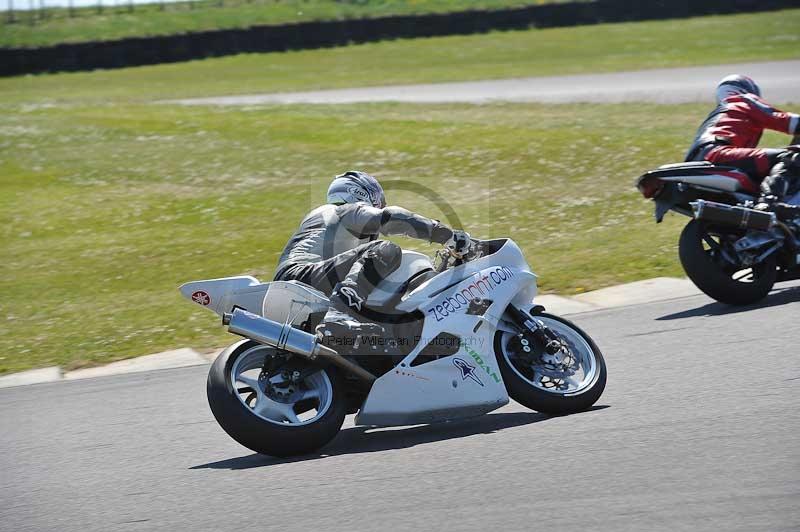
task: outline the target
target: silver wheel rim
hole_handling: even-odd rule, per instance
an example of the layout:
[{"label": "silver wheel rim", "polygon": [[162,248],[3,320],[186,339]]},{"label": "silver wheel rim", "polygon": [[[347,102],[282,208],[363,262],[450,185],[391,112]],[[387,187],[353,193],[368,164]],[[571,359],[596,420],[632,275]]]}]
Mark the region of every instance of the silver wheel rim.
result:
[{"label": "silver wheel rim", "polygon": [[[320,370],[285,388],[275,388],[275,385],[283,385],[291,382],[280,375],[275,375],[269,381],[272,386],[272,390],[266,390],[266,383],[259,382],[259,377],[265,356],[275,350],[269,346],[258,346],[247,350],[238,357],[234,363],[229,378],[239,400],[255,415],[268,422],[283,426],[300,426],[310,424],[320,419],[330,408],[333,397],[332,384],[326,372]],[[274,390],[282,392],[283,397],[278,397]]]},{"label": "silver wheel rim", "polygon": [[598,369],[597,360],[594,351],[581,334],[571,327],[557,320],[542,316],[537,316],[544,324],[565,341],[574,360],[569,363],[567,367],[539,362],[531,364],[525,364],[528,375],[524,374],[518,367],[523,362],[519,359],[511,356],[509,342],[517,335],[507,332],[502,332],[501,343],[502,355],[513,372],[525,381],[540,390],[557,395],[574,395],[582,392],[591,387],[596,380]]}]

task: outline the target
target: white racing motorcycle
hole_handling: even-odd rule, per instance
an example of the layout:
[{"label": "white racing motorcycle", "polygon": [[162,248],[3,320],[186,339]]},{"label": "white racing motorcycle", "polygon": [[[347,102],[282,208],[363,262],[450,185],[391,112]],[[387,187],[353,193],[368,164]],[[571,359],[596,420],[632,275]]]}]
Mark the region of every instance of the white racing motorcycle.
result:
[{"label": "white racing motorcycle", "polygon": [[343,339],[318,335],[314,332],[328,308],[328,299],[322,292],[296,281],[260,282],[253,277],[245,276],[189,282],[179,288],[185,297],[219,314],[230,332],[246,338],[226,348],[213,363],[207,381],[208,401],[216,420],[234,440],[256,452],[276,456],[305,455],[325,445],[336,436],[347,414],[356,412],[355,425],[383,426],[425,424],[484,415],[508,403],[509,396],[528,408],[547,414],[565,414],[589,409],[600,397],[606,384],[606,366],[600,350],[587,334],[567,320],[544,312],[543,306],[533,304],[537,282],[518,246],[510,239],[475,241],[471,254],[456,258],[443,249],[438,254],[438,267],[424,254],[403,250],[401,266],[373,290],[362,312],[381,325]]}]

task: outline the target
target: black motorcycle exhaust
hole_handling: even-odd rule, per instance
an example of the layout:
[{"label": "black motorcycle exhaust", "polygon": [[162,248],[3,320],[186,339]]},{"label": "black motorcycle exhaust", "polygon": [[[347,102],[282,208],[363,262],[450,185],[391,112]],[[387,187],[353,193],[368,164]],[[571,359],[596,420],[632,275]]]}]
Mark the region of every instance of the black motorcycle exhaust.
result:
[{"label": "black motorcycle exhaust", "polygon": [[369,383],[375,382],[375,376],[370,373],[363,368],[339,355],[336,351],[319,343],[316,336],[295,328],[288,324],[283,324],[240,309],[235,309],[232,313],[223,313],[223,325],[227,325],[229,332],[251,339],[257,342],[290,352],[312,360],[323,358]]},{"label": "black motorcycle exhaust", "polygon": [[704,220],[721,224],[735,226],[742,228],[766,231],[776,225],[777,220],[775,214],[771,212],[760,211],[739,206],[732,206],[725,204],[702,200],[698,200],[690,203],[694,214],[694,218],[698,220]]}]

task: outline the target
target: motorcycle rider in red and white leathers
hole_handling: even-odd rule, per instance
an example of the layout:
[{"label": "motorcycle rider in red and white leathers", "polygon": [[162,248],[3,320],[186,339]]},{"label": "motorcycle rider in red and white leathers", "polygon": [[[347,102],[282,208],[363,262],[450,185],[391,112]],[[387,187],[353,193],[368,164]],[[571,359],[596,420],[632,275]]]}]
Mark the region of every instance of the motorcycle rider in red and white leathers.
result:
[{"label": "motorcycle rider in red and white leathers", "polygon": [[[708,161],[715,164],[738,167],[761,185],[761,197],[756,208],[767,209],[779,206],[774,203],[800,191],[800,151],[789,149],[766,149],[756,147],[764,130],[768,129],[794,135],[800,134],[800,115],[781,111],[770,105],[762,99],[760,89],[756,83],[747,76],[732,75],[721,80],[716,90],[717,106],[702,123],[686,156],[687,161]],[[796,210],[781,204],[778,213]],[[798,212],[789,215],[795,217]]]},{"label": "motorcycle rider in red and white leathers", "polygon": [[379,235],[401,235],[446,245],[455,255],[468,252],[472,243],[467,233],[452,229],[441,223],[396,206],[387,206],[383,189],[374,176],[358,171],[349,171],[334,178],[327,192],[327,203],[310,212],[286,245],[279,261],[274,280],[296,280],[316,288],[330,296],[331,308],[323,320],[321,333],[329,332],[337,326],[346,330],[363,330],[366,309],[363,304],[374,287],[400,266],[401,248],[391,241],[378,239]]}]

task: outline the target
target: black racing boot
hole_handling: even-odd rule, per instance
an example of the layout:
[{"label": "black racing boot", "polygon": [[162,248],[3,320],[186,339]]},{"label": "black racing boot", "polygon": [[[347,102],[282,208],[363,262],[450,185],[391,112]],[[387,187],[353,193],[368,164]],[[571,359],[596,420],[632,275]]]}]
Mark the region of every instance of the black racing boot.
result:
[{"label": "black racing boot", "polygon": [[761,195],[755,208],[761,210],[771,211],[775,213],[777,218],[783,221],[790,221],[800,217],[800,206],[782,202],[778,200],[791,197],[800,190],[800,153],[788,150],[779,156],[779,161],[772,168],[761,184]]},{"label": "black racing boot", "polygon": [[362,295],[361,291],[356,283],[345,281],[336,284],[330,296],[330,302],[332,307],[344,313],[350,313],[357,316],[361,312],[366,299],[366,295]]},{"label": "black racing boot", "polygon": [[757,200],[753,206],[753,209],[768,212],[772,212],[774,206],[777,201],[777,197],[774,195],[762,193],[758,200]]},{"label": "black racing boot", "polygon": [[316,331],[323,344],[331,343],[330,347],[335,348],[335,342],[342,342],[345,338],[354,339],[360,336],[381,336],[384,332],[384,328],[375,323],[364,321],[360,318],[365,299],[359,292],[354,284],[343,282],[337,284],[330,297],[330,307]]},{"label": "black racing boot", "polygon": [[790,221],[800,217],[800,205],[796,205],[780,202],[779,203],[774,195],[762,195],[754,207],[754,209],[762,211],[773,212],[779,220],[786,221]]}]

